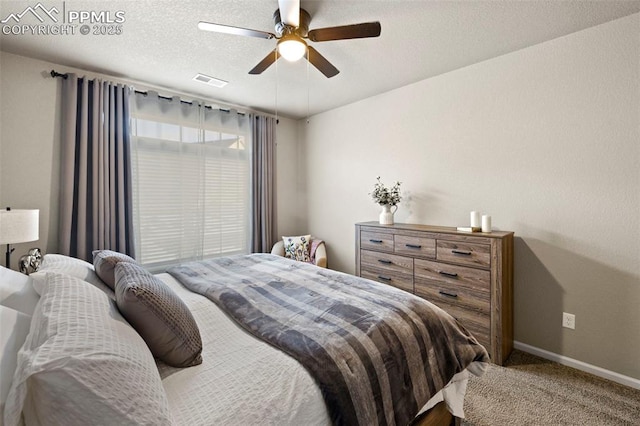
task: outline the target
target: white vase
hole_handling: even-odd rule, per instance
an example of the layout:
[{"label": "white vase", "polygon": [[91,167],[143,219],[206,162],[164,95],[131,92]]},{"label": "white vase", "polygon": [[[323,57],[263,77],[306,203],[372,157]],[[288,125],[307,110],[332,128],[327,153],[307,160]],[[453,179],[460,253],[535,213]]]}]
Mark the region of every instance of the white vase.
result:
[{"label": "white vase", "polygon": [[[382,210],[379,217],[379,223],[385,225],[394,225],[394,214],[397,210],[397,205],[392,206],[387,204],[382,205]],[[393,210],[392,212],[392,208],[394,208]]]}]

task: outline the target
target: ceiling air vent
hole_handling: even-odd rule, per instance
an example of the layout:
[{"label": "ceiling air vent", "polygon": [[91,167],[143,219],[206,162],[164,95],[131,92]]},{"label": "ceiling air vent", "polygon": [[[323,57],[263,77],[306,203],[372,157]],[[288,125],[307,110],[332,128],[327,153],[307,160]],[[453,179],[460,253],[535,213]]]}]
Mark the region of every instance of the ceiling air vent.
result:
[{"label": "ceiling air vent", "polygon": [[210,85],[215,87],[222,88],[229,82],[222,80],[212,77],[199,73],[193,78],[193,80]]}]

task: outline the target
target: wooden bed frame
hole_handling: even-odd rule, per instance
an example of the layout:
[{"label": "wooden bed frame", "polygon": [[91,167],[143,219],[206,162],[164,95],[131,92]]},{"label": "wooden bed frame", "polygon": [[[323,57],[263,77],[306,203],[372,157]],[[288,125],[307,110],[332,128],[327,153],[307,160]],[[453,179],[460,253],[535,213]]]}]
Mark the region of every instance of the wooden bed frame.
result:
[{"label": "wooden bed frame", "polygon": [[411,424],[414,426],[460,426],[461,422],[461,418],[454,417],[447,409],[444,401],[437,404],[432,408],[423,414]]}]

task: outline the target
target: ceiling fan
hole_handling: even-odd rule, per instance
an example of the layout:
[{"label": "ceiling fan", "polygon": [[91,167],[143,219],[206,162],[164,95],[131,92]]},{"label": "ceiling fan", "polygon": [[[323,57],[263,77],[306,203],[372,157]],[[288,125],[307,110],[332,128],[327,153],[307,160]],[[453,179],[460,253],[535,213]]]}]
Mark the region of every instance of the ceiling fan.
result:
[{"label": "ceiling fan", "polygon": [[213,23],[201,21],[198,25],[199,29],[209,31],[268,39],[278,38],[276,49],[270,53],[251,70],[248,74],[260,74],[281,57],[281,56],[290,61],[296,61],[304,56],[307,60],[328,78],[338,75],[339,70],[334,66],[315,49],[306,43],[304,39],[316,42],[374,37],[378,37],[381,32],[381,26],[379,22],[372,22],[341,26],[314,29],[309,31],[310,15],[306,10],[300,8],[300,0],[279,0],[279,8],[274,13],[275,33]]}]

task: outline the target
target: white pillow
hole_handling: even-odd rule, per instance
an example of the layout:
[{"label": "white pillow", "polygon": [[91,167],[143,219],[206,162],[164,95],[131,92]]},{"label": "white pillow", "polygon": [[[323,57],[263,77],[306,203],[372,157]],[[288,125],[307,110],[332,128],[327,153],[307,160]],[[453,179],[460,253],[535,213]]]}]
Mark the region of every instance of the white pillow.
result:
[{"label": "white pillow", "polygon": [[306,262],[310,262],[310,245],[311,235],[305,235],[301,236],[284,236],[282,237],[284,245],[285,257],[294,260]]},{"label": "white pillow", "polygon": [[8,307],[25,314],[31,316],[34,310],[39,298],[38,294],[34,290],[32,284],[32,278],[26,275],[16,271],[2,267],[0,267],[0,305]]},{"label": "white pillow", "polygon": [[115,305],[102,291],[76,278],[56,273],[48,273],[40,301],[33,315],[29,334],[17,357],[17,367],[5,407],[5,425],[12,426],[24,421],[28,424],[38,424],[43,420],[49,425],[151,424],[156,425],[172,424],[166,397],[154,359],[144,341],[119,313]]},{"label": "white pillow", "polygon": [[90,283],[104,291],[112,300],[115,300],[115,292],[101,280],[96,273],[93,265],[86,261],[68,256],[57,254],[46,254],[43,258],[38,272],[30,274],[33,280],[33,287],[38,294],[42,294],[42,289],[46,282],[45,277],[45,273],[50,272],[54,272],[69,275]]},{"label": "white pillow", "polygon": [[29,332],[30,316],[4,306],[0,306],[0,323],[2,328],[0,332],[0,425],[4,414],[4,409],[5,403],[16,367],[16,362],[18,351],[23,344]]}]

